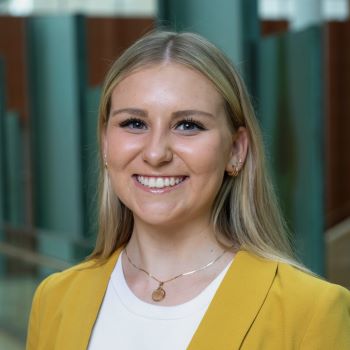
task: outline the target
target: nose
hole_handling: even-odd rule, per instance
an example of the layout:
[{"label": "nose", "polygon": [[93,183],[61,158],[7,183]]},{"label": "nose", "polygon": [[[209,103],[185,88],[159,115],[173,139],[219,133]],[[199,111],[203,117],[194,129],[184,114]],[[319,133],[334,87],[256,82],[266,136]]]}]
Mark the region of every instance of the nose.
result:
[{"label": "nose", "polygon": [[146,144],[143,150],[142,157],[145,162],[154,167],[160,166],[165,164],[171,161],[173,157],[173,154],[170,140],[167,134],[158,130],[154,130],[149,133]]}]

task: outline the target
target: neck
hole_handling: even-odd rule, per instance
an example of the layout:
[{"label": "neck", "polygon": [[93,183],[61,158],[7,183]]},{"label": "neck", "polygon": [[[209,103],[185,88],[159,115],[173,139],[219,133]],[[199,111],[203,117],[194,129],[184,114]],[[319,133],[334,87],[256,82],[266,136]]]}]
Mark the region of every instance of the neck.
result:
[{"label": "neck", "polygon": [[207,223],[200,224],[195,222],[181,226],[163,228],[146,225],[142,223],[135,222],[134,230],[131,238],[127,246],[128,254],[134,263],[160,278],[166,279],[170,276],[178,274],[201,267],[217,257],[227,248],[216,240],[213,227]]}]

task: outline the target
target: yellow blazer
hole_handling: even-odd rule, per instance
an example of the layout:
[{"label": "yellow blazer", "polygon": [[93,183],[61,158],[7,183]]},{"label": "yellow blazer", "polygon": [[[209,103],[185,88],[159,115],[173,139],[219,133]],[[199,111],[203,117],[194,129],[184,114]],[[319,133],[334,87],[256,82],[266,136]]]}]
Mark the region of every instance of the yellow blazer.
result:
[{"label": "yellow blazer", "polygon": [[[239,349],[248,350],[290,350],[294,349],[317,350],[350,350],[350,293],[345,288],[331,284],[302,272],[286,264],[265,260],[245,251],[239,251],[236,256],[190,343],[188,350],[199,350]],[[40,284],[34,296],[27,338],[27,350],[79,350],[87,348],[92,330],[108,284],[109,278],[121,251],[117,250],[104,265],[96,265],[93,261],[83,263],[65,271],[51,275]]]}]

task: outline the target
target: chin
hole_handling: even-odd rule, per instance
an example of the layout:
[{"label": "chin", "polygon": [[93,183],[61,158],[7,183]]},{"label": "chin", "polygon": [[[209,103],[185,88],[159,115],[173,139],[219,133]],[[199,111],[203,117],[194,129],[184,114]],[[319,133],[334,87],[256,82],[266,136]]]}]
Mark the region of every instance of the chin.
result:
[{"label": "chin", "polygon": [[149,225],[163,227],[168,226],[172,226],[179,223],[183,221],[184,215],[174,215],[173,211],[169,216],[169,211],[163,212],[159,212],[155,215],[155,210],[148,211],[144,210],[141,215],[138,215],[134,213],[134,219],[140,222],[143,222]]}]

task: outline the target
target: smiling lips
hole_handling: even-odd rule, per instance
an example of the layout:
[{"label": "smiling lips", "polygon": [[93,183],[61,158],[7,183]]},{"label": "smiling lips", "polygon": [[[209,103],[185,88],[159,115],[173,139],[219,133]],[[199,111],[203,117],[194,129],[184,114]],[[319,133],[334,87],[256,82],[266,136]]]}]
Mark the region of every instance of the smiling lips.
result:
[{"label": "smiling lips", "polygon": [[185,176],[173,177],[153,177],[143,176],[137,175],[136,178],[139,183],[146,187],[151,188],[156,188],[160,189],[170,187],[172,187],[179,184],[184,181],[186,177]]}]

